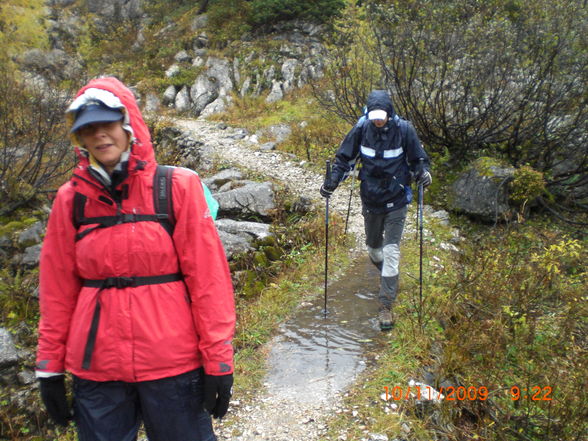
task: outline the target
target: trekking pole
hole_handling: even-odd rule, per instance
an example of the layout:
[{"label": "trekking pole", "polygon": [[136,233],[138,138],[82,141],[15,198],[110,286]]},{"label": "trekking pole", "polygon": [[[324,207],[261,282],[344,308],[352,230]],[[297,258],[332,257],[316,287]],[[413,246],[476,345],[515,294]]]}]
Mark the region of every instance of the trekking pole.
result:
[{"label": "trekking pole", "polygon": [[348,204],[348,208],[346,218],[344,233],[345,236],[347,233],[349,218],[353,192],[355,179],[355,174],[353,171],[352,178],[351,187],[349,199]]},{"label": "trekking pole", "polygon": [[422,311],[423,287],[423,195],[424,189],[422,183],[418,187],[418,217],[419,231],[420,241],[419,248],[420,246],[419,267],[419,326],[423,325],[422,324],[422,319],[421,315]]},{"label": "trekking pole", "polygon": [[[327,292],[328,270],[328,243],[329,235],[328,231],[329,223],[329,197],[327,197],[326,200],[325,226],[325,264],[324,287],[324,316],[326,319],[327,311]],[[327,182],[330,178],[331,172],[330,162],[328,159],[326,162],[326,172],[325,179]]]}]

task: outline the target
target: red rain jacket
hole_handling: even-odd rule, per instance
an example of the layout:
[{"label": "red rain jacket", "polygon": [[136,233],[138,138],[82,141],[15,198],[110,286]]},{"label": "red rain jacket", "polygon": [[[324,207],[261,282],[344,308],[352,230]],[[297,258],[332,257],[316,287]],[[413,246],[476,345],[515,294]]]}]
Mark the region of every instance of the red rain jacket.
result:
[{"label": "red rain jacket", "polygon": [[[233,373],[233,356],[232,341],[235,323],[235,311],[232,285],[227,260],[204,196],[201,183],[195,173],[179,168],[173,174],[172,200],[176,223],[172,238],[158,222],[150,221],[127,223],[97,229],[77,241],[73,218],[73,199],[76,192],[86,195],[85,217],[116,215],[117,208],[109,192],[88,172],[89,160],[79,153],[80,161],[70,181],[59,189],[50,216],[41,254],[40,273],[40,318],[37,370],[41,374],[69,371],[79,377],[95,381],[144,381],[173,376],[204,366],[206,374],[221,375]],[[120,186],[128,185],[128,197],[121,202],[121,213],[154,214],[153,181],[156,163],[149,133],[131,91],[115,78],[102,78],[92,81],[78,92],[78,97],[89,87],[108,90],[119,97],[128,112],[135,139],[128,165],[128,176]],[[103,279],[111,277],[155,276],[182,272],[184,280],[143,286],[102,289],[83,286],[83,279]],[[84,352],[96,303],[102,306],[90,368],[82,369]]]}]

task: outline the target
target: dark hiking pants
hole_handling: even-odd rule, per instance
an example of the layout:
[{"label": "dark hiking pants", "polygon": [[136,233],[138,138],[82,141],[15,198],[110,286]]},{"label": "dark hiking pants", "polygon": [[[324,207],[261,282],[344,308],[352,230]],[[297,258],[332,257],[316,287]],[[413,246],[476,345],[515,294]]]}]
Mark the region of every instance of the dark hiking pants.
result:
[{"label": "dark hiking pants", "polygon": [[149,441],[215,441],[210,415],[202,408],[203,398],[203,370],[199,369],[173,377],[158,380],[130,383],[117,381],[105,382],[95,382],[74,377],[74,396],[75,420],[80,441],[135,441],[141,421],[143,420]]},{"label": "dark hiking pants", "polygon": [[376,266],[381,267],[381,276],[379,296],[380,308],[390,309],[397,296],[400,256],[400,243],[407,214],[408,206],[386,213],[373,213],[363,208],[364,223],[366,235],[366,241],[369,257]]}]

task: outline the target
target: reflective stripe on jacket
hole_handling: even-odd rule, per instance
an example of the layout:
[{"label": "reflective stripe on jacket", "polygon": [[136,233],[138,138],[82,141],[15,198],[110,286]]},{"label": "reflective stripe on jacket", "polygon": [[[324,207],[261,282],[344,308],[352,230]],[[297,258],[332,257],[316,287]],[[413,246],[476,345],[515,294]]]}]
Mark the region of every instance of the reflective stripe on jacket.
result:
[{"label": "reflective stripe on jacket", "polygon": [[332,178],[336,182],[342,181],[360,158],[362,165],[359,175],[361,181],[360,190],[362,202],[371,212],[383,212],[395,210],[408,204],[413,196],[410,187],[411,179],[410,170],[422,159],[428,168],[429,160],[412,125],[396,115],[391,101],[386,91],[373,91],[368,98],[367,110],[380,109],[385,110],[390,115],[385,127],[379,128],[363,117],[348,133],[337,151]]}]

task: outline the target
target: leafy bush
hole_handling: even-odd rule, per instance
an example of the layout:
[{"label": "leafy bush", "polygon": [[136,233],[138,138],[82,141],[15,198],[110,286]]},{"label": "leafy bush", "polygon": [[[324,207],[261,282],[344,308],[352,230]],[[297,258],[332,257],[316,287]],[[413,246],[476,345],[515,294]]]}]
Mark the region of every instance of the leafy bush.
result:
[{"label": "leafy bush", "polygon": [[338,15],[339,11],[344,7],[345,3],[343,0],[253,0],[251,3],[251,14],[250,19],[253,25],[260,25],[271,24],[280,21],[296,19],[301,19],[312,20],[321,23],[326,22],[334,16]]},{"label": "leafy bush", "polygon": [[343,17],[334,21],[332,32],[327,40],[326,44],[330,55],[325,66],[323,78],[312,83],[313,93],[323,108],[351,124],[355,124],[361,114],[370,90],[383,88],[382,77],[382,68],[375,54],[377,42],[373,39],[373,33],[364,8],[349,6],[342,15]]},{"label": "leafy bush", "polygon": [[[332,64],[338,76],[331,76],[335,97],[331,102],[341,116],[349,115],[349,102],[357,107],[358,103],[344,99],[346,90],[360,91],[383,78],[383,87],[389,90],[399,113],[411,120],[430,151],[449,151],[453,162],[466,162],[482,154],[503,157],[516,167],[527,164],[545,175],[550,191],[559,186],[569,201],[580,204],[588,199],[588,151],[585,134],[588,130],[588,103],[585,99],[588,82],[588,50],[583,37],[587,33],[588,10],[582,3],[569,0],[525,2],[519,0],[478,2],[416,0],[412,1],[369,2],[367,16],[375,33],[364,40],[368,57],[361,58],[359,67],[354,64],[356,47],[362,40],[349,40],[346,50],[334,50]],[[369,61],[370,57],[382,66],[371,73]]]},{"label": "leafy bush", "polygon": [[514,179],[510,184],[510,197],[515,203],[524,204],[542,195],[546,190],[544,177],[542,173],[535,170],[528,166],[523,166],[515,171]]},{"label": "leafy bush", "polygon": [[41,193],[50,189],[55,189],[64,177],[73,167],[74,154],[67,139],[67,135],[64,125],[64,110],[69,97],[66,93],[25,81],[7,65],[1,65],[0,71],[0,216],[12,213],[15,209],[27,205],[36,200]]},{"label": "leafy bush", "polygon": [[321,115],[313,115],[306,119],[304,124],[298,124],[293,127],[292,132],[289,138],[280,149],[293,153],[300,157],[314,164],[324,164],[325,159],[331,159],[339,144],[345,135],[345,131],[349,129],[348,125],[329,119]]},{"label": "leafy bush", "polygon": [[0,49],[0,63],[5,63],[9,62],[9,58],[20,54],[24,51],[34,48],[42,48],[47,46],[47,37],[43,20],[45,13],[45,2],[42,0],[3,0],[0,9]]},{"label": "leafy bush", "polygon": [[216,0],[211,6],[208,15],[208,27],[214,31],[210,33],[211,45],[221,47],[225,45],[230,41],[239,40],[243,34],[249,32],[251,28],[248,22],[251,6],[250,2],[243,0]]},{"label": "leafy bush", "polygon": [[[455,401],[446,404],[453,409],[444,415],[450,422],[486,439],[566,440],[579,439],[584,429],[586,402],[585,382],[586,370],[584,365],[587,323],[586,296],[588,281],[584,263],[587,257],[586,246],[578,240],[548,232],[527,230],[506,231],[496,236],[490,234],[468,247],[460,261],[462,269],[457,282],[452,288],[445,308],[436,311],[445,331],[445,344],[441,370],[461,386],[488,387],[490,394],[486,401]],[[463,415],[471,415],[466,424]]]}]

